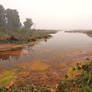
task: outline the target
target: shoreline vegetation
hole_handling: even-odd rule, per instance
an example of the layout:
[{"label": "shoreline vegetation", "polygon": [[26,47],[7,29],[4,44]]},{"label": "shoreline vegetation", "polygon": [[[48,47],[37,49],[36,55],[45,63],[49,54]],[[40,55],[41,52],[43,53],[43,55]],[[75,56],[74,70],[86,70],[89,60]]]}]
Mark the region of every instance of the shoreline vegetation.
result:
[{"label": "shoreline vegetation", "polygon": [[[48,85],[42,85],[44,86],[40,85],[34,84],[33,83],[23,84],[24,83],[22,79],[22,81],[19,81],[22,83],[17,82],[19,83],[17,85],[16,74],[15,72],[19,73],[17,72],[21,71],[18,69],[8,70],[5,72],[4,73],[4,74],[0,76],[0,85],[2,84],[4,86],[0,86],[0,91],[1,92],[91,92],[92,88],[92,60],[88,60],[87,62],[81,63],[76,63],[76,65],[72,66],[67,73],[64,78],[59,81],[59,83],[57,83],[56,87],[53,88]],[[24,73],[25,75],[25,72]]]},{"label": "shoreline vegetation", "polygon": [[46,39],[52,36],[49,34],[53,34],[57,32],[57,30],[48,30],[40,29],[42,30],[38,29],[39,30],[35,29],[28,30],[22,29],[18,29],[14,32],[12,31],[8,32],[2,28],[0,28],[0,44],[7,43],[14,43],[18,44],[31,42],[35,41],[39,39]]},{"label": "shoreline vegetation", "polygon": [[[0,51],[4,51],[15,50],[20,49],[26,44],[30,43],[34,43],[38,40],[44,39],[48,39],[53,36],[50,35],[53,34],[54,34],[58,31],[54,30],[35,30],[31,29],[29,32],[26,30],[21,30],[23,29],[19,30],[15,32],[9,32],[11,33],[6,32],[3,30],[1,31],[0,29],[0,42],[1,46]],[[8,45],[8,49],[7,47]],[[5,46],[2,46],[3,45]]]},{"label": "shoreline vegetation", "polygon": [[24,46],[29,43],[30,43],[31,46],[31,43],[34,43],[39,40],[44,39],[48,39],[53,36],[50,35],[53,34],[54,34],[58,31],[54,30],[34,30],[32,29],[28,31],[26,30],[20,29],[22,30],[19,30],[15,32],[10,32],[10,33],[3,31],[5,30],[0,30],[0,43],[1,47],[0,45],[0,51],[8,51],[12,50],[10,51],[15,50],[22,49],[23,47]]},{"label": "shoreline vegetation", "polygon": [[66,31],[64,32],[73,33],[83,33],[89,36],[90,37],[92,37],[92,30],[72,30],[70,31]]}]

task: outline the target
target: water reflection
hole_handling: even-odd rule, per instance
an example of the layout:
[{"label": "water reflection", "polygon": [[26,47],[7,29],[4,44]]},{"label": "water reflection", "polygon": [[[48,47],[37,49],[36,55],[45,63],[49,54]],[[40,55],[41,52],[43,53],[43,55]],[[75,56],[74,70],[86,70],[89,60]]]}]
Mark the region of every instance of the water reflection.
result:
[{"label": "water reflection", "polygon": [[9,59],[10,61],[10,58],[15,58],[17,61],[18,58],[21,54],[22,50],[17,50],[19,51],[12,51],[0,52],[0,60],[5,60]]},{"label": "water reflection", "polygon": [[[62,61],[68,62],[71,61],[74,56],[76,56],[76,57],[82,52],[75,49],[80,49],[84,51],[85,50],[92,49],[88,47],[92,45],[92,38],[86,35],[87,34],[78,33],[74,34],[76,33],[69,33],[61,31],[62,32],[55,33],[57,34],[52,34],[52,38],[48,39],[45,39],[40,42],[39,43],[34,45],[34,44],[29,45],[31,44],[26,45],[23,49],[15,51],[12,51],[0,52],[0,64],[6,65],[8,66],[12,66],[12,67],[17,63],[25,62],[29,62],[33,61],[38,60],[45,62],[49,64],[56,64]],[[73,50],[76,50],[75,54],[70,55],[70,52],[71,54]]]},{"label": "water reflection", "polygon": [[92,37],[92,31],[90,30],[88,31],[66,31],[64,32],[71,33],[80,33],[85,34],[90,37]]},{"label": "water reflection", "polygon": [[[0,52],[0,63],[2,63],[4,61],[13,61],[11,62],[19,60],[20,57],[25,57],[29,55],[29,53],[34,51],[33,47],[34,47],[35,44],[31,44],[33,43],[26,45],[25,47],[19,50],[13,51],[6,51],[2,52],[4,51]],[[42,41],[47,42],[47,39],[43,39]]]}]

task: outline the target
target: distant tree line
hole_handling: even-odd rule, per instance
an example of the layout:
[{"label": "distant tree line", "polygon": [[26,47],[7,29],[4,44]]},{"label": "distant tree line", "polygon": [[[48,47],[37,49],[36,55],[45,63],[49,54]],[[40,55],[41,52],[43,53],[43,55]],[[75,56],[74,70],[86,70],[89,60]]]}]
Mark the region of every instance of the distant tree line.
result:
[{"label": "distant tree line", "polygon": [[19,12],[15,9],[6,9],[2,6],[4,5],[0,5],[0,27],[4,27],[10,30],[19,28],[23,28],[22,27],[26,29],[26,30],[30,30],[33,24],[32,19],[30,18],[26,18],[26,20],[24,22],[24,27],[20,21],[20,19]]}]

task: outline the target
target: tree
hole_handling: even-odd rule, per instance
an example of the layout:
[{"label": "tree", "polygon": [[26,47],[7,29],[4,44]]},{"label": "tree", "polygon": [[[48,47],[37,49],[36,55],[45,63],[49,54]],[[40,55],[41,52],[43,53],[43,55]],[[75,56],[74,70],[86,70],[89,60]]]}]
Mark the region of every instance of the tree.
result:
[{"label": "tree", "polygon": [[6,25],[6,21],[5,10],[3,6],[1,4],[0,6],[0,27],[5,26]]},{"label": "tree", "polygon": [[15,29],[20,27],[21,25],[21,24],[18,12],[17,10],[9,9],[6,10],[7,22],[7,27],[10,29]]},{"label": "tree", "polygon": [[32,19],[28,18],[27,17],[25,22],[24,20],[24,25],[25,29],[30,30],[33,24]]}]

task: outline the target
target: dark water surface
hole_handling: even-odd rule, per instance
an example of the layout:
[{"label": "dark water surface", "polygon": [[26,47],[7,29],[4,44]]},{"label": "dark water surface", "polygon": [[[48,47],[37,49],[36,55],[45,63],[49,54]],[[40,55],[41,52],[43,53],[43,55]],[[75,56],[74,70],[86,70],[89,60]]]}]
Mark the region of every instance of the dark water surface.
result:
[{"label": "dark water surface", "polygon": [[92,42],[92,38],[87,35],[88,34],[80,33],[70,33],[62,31],[57,32],[56,34],[52,34],[52,38],[48,39],[44,41],[44,40],[33,46],[26,46],[21,50],[20,50],[19,54],[14,56],[14,55],[9,54],[5,55],[4,54],[0,56],[0,64],[11,67],[13,67],[17,64],[19,63],[26,62],[39,61],[45,62],[49,64],[57,64],[57,62],[64,62],[62,61],[68,62],[72,61],[73,63],[73,58],[80,58],[86,55],[88,51],[91,51]]}]

